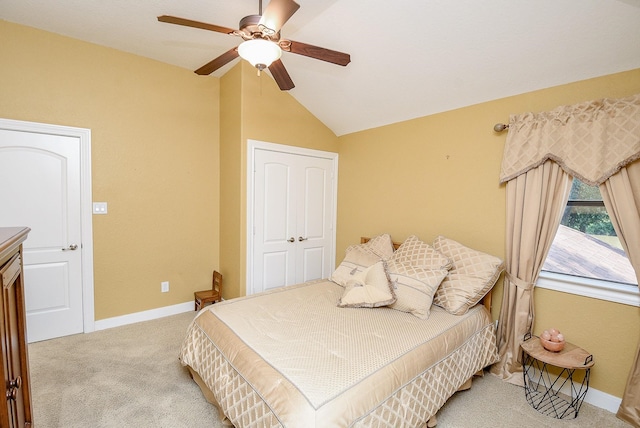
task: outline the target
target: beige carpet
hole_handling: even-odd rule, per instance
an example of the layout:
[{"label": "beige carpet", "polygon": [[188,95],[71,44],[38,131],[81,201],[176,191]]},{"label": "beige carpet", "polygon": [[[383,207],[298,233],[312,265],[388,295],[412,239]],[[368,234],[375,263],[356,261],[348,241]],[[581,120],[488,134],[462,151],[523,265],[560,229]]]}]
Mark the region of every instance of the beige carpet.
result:
[{"label": "beige carpet", "polygon": [[[216,411],[203,397],[199,389],[177,359],[179,347],[188,325],[195,313],[186,313],[157,320],[86,334],[72,336],[29,345],[35,428],[111,427],[162,428],[176,428],[221,427]],[[560,427],[629,428],[627,424],[617,419],[612,413],[584,404],[577,419],[558,421],[538,413],[525,402],[523,389],[503,382],[490,374],[476,380],[471,390],[455,394],[437,415],[439,428],[474,428],[517,427],[521,428]]]}]

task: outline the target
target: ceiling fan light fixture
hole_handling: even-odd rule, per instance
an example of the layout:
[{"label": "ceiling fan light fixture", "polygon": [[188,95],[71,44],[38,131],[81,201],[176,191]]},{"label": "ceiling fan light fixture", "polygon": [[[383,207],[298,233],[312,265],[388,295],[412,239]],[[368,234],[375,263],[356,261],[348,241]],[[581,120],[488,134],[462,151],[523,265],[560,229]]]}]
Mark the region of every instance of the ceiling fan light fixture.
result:
[{"label": "ceiling fan light fixture", "polygon": [[280,47],[276,43],[263,39],[259,38],[245,41],[238,46],[238,53],[242,58],[246,60],[259,70],[262,70],[268,67],[275,61],[281,57],[282,51]]}]

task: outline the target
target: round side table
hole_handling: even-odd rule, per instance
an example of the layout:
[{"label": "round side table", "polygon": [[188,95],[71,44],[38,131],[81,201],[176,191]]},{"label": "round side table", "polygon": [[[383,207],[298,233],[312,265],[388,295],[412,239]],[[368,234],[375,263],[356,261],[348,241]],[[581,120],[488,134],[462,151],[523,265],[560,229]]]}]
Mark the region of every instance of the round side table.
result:
[{"label": "round side table", "polygon": [[[527,334],[523,343],[521,342],[525,396],[529,404],[540,413],[559,419],[571,419],[576,418],[589,386],[590,369],[594,364],[593,356],[585,350],[566,341],[563,351],[557,352],[550,352],[543,347],[538,337]],[[576,372],[581,373],[585,371],[581,379]]]}]

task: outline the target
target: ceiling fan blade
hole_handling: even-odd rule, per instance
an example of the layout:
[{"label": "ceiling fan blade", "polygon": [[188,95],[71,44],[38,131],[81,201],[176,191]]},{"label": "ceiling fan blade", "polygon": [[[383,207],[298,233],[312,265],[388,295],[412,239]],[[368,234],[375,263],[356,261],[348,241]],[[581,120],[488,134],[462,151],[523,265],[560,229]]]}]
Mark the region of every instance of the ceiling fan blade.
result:
[{"label": "ceiling fan blade", "polygon": [[[345,53],[340,52],[299,42],[291,41],[286,41],[286,43],[281,42],[281,46],[283,50],[320,60],[333,63],[338,65],[345,66],[350,62],[350,55]],[[291,45],[287,46],[288,42]]]},{"label": "ceiling fan blade", "polygon": [[227,34],[233,34],[235,30],[230,28],[205,23],[182,18],[167,15],[157,16],[158,21],[168,23],[190,27],[202,29]]},{"label": "ceiling fan blade", "polygon": [[289,90],[295,87],[293,82],[284,65],[280,59],[275,61],[268,67],[274,79],[278,85],[281,90]]},{"label": "ceiling fan blade", "polygon": [[271,0],[267,6],[259,22],[260,25],[273,31],[274,34],[278,32],[282,27],[301,6],[292,0]]},{"label": "ceiling fan blade", "polygon": [[195,71],[196,74],[201,75],[208,75],[235,59],[239,56],[236,46],[208,63],[204,65]]}]

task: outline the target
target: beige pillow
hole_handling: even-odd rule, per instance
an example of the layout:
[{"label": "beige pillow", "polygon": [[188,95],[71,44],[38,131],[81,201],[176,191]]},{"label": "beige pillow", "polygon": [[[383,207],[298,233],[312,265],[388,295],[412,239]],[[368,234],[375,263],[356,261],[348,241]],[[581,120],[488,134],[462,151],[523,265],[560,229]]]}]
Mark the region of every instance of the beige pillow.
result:
[{"label": "beige pillow", "polygon": [[390,258],[394,253],[394,249],[392,240],[390,234],[382,234],[372,238],[364,244],[359,244],[370,250],[381,258],[385,260]]},{"label": "beige pillow", "polygon": [[373,238],[365,244],[361,244],[349,246],[345,252],[345,258],[331,275],[330,280],[340,285],[345,286],[347,281],[351,280],[353,276],[364,271],[368,267],[379,261],[390,258],[393,254],[393,245],[390,235],[384,234]]},{"label": "beige pillow", "polygon": [[367,268],[381,260],[379,256],[363,246],[359,245],[347,248],[345,258],[331,275],[330,280],[341,286],[345,286],[348,281],[354,278],[354,276],[362,272]]},{"label": "beige pillow", "polygon": [[337,305],[341,307],[364,307],[371,308],[388,305],[396,301],[395,296],[390,284],[384,261],[379,261],[356,275],[346,283],[346,287],[341,298]]},{"label": "beige pillow", "polygon": [[448,269],[428,269],[397,261],[389,261],[387,267],[392,286],[395,292],[396,300],[390,307],[396,310],[410,313],[421,319],[427,319],[429,316],[434,294],[442,281],[448,273]]},{"label": "beige pillow", "polygon": [[392,260],[402,263],[408,263],[414,266],[419,267],[438,270],[443,269],[450,269],[452,265],[452,261],[448,258],[426,243],[422,241],[416,236],[412,235],[407,238],[395,252],[392,257]]},{"label": "beige pillow", "polygon": [[454,315],[461,315],[467,312],[469,308],[475,305],[486,295],[496,282],[504,268],[504,262],[497,257],[469,248],[453,240],[439,235],[434,242],[433,247],[448,257],[453,261],[453,267],[438,289],[434,297],[434,303]]}]

